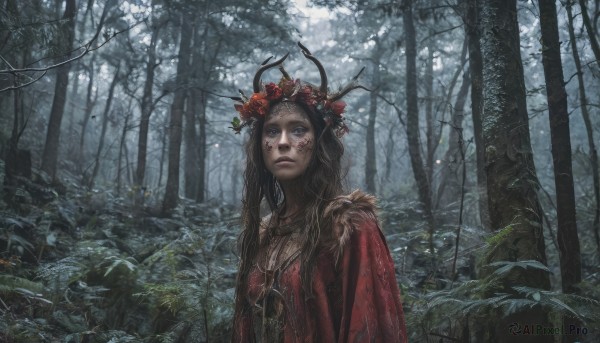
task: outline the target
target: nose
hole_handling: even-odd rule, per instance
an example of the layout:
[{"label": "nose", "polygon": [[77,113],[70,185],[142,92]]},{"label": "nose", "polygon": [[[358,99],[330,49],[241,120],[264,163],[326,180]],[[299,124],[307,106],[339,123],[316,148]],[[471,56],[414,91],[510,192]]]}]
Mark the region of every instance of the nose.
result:
[{"label": "nose", "polygon": [[283,131],[280,136],[278,143],[277,142],[279,151],[280,150],[284,150],[289,148],[290,146],[290,141],[288,135],[286,131]]}]

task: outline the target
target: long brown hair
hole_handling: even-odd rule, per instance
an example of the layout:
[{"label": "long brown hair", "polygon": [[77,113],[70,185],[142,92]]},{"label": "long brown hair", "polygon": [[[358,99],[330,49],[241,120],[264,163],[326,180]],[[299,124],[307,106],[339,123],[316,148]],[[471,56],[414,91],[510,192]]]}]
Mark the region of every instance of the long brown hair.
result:
[{"label": "long brown hair", "polygon": [[[305,201],[303,207],[305,222],[305,230],[301,244],[301,270],[302,284],[306,298],[312,297],[312,270],[323,235],[331,232],[332,223],[323,217],[323,211],[328,202],[343,192],[341,158],[345,149],[342,143],[330,126],[326,125],[322,116],[301,103],[294,103],[301,107],[309,119],[315,131],[316,140],[311,159],[306,171],[301,177]],[[253,125],[245,148],[247,156],[244,177],[244,186],[242,214],[242,223],[243,227],[238,243],[241,259],[237,278],[236,297],[236,315],[240,315],[243,311],[248,310],[246,298],[248,275],[259,250],[259,232],[261,223],[260,206],[263,199],[267,201],[271,211],[275,212],[285,203],[284,194],[276,179],[264,166],[261,143],[264,119],[259,119]],[[276,104],[271,111],[275,110]]]}]

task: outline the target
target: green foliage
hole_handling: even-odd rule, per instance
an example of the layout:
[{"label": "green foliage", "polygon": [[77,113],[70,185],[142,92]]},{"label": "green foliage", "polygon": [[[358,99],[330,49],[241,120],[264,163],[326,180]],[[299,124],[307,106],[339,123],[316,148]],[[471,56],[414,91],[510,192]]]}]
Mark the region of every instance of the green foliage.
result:
[{"label": "green foliage", "polygon": [[135,294],[135,296],[153,298],[149,301],[155,301],[159,307],[164,308],[173,314],[177,314],[182,308],[184,304],[182,296],[182,283],[170,283],[168,284],[146,284],[143,286],[144,290],[143,292]]},{"label": "green foliage", "polygon": [[8,275],[0,275],[0,294],[7,297],[18,295],[21,295],[30,298],[45,300],[42,296],[42,293],[45,292],[44,286],[42,284],[25,279],[20,277]]},{"label": "green foliage", "polygon": [[547,267],[537,261],[500,261],[486,266],[494,271],[487,276],[478,280],[472,280],[458,283],[452,288],[428,293],[419,300],[422,304],[414,313],[415,317],[411,321],[425,327],[425,332],[443,332],[457,336],[461,335],[460,331],[465,323],[477,323],[478,327],[482,328],[488,325],[492,326],[497,319],[530,310],[540,311],[548,314],[557,321],[564,317],[575,318],[588,325],[596,326],[600,325],[600,301],[590,293],[590,297],[517,285],[510,276],[520,271],[531,270],[550,272]]},{"label": "green foliage", "polygon": [[[123,342],[153,340],[166,342],[198,340],[227,340],[233,313],[233,304],[236,260],[232,253],[237,230],[231,228],[231,211],[212,206],[185,202],[177,208],[173,218],[165,218],[146,216],[132,217],[128,202],[117,200],[109,194],[96,196],[87,200],[79,211],[74,211],[73,202],[59,197],[40,208],[33,207],[27,218],[8,211],[0,217],[0,236],[13,247],[18,245],[40,257],[38,265],[23,265],[8,255],[1,256],[3,264],[15,275],[0,275],[0,295],[11,311],[0,313],[1,328],[9,341],[35,342],[39,336],[50,340],[62,340],[104,342]],[[82,192],[74,198],[87,199]]]},{"label": "green foliage", "polygon": [[496,247],[505,241],[514,231],[514,227],[510,225],[508,226],[503,228],[499,230],[498,231],[495,235],[489,237],[487,241],[488,244],[493,247]]},{"label": "green foliage", "polygon": [[520,268],[526,270],[528,269],[533,270],[538,270],[549,273],[551,272],[545,265],[540,262],[536,260],[525,260],[521,261],[500,261],[491,263],[487,266],[492,267],[499,267],[496,269],[494,269],[494,273],[501,277],[505,277],[515,268]]}]

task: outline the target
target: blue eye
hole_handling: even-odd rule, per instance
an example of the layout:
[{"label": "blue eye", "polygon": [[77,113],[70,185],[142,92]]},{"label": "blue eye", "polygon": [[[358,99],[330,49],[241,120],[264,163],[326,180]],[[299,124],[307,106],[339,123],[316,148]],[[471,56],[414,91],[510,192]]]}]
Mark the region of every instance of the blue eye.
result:
[{"label": "blue eye", "polygon": [[273,137],[278,134],[279,131],[277,129],[273,128],[267,128],[265,131],[266,135],[270,137]]},{"label": "blue eye", "polygon": [[292,130],[292,132],[293,134],[298,135],[302,135],[308,131],[308,129],[304,127],[297,127]]}]

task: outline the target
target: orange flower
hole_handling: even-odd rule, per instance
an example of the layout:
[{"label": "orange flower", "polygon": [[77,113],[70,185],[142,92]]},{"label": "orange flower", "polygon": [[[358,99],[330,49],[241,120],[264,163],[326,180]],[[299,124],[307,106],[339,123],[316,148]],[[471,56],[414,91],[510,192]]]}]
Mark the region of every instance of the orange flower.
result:
[{"label": "orange flower", "polygon": [[247,104],[249,108],[248,111],[252,116],[256,116],[265,117],[269,110],[269,102],[266,98],[266,95],[263,93],[254,93]]},{"label": "orange flower", "polygon": [[246,120],[250,119],[252,116],[252,115],[249,110],[249,103],[246,103],[242,104],[235,104],[234,106],[237,112],[238,111],[240,115],[240,117],[241,119]]}]

